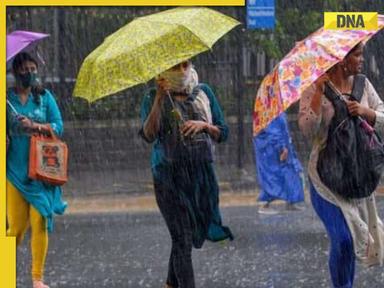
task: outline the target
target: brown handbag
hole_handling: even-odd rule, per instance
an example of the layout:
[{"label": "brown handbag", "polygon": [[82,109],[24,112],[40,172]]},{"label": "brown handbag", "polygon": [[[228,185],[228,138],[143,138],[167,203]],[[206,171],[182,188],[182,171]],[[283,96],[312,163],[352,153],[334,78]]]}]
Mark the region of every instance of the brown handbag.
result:
[{"label": "brown handbag", "polygon": [[41,133],[33,134],[30,140],[29,167],[29,178],[36,180],[39,180],[52,185],[62,185],[68,181],[67,169],[68,153],[68,148],[65,142],[61,141],[56,135],[50,126],[49,135],[45,135]]}]

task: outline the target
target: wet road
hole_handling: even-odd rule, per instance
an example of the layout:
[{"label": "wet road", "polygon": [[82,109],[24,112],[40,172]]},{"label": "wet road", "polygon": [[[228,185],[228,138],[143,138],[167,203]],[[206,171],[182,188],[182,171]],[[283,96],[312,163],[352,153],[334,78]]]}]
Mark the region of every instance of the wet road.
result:
[{"label": "wet road", "polygon": [[[203,249],[193,251],[193,258],[197,287],[212,288],[231,288],[235,287],[252,288],[300,288],[330,287],[327,264],[328,244],[325,231],[311,207],[307,204],[306,211],[283,213],[278,215],[268,216],[258,214],[256,206],[223,208],[222,212],[225,224],[230,226],[236,238],[234,242],[214,243],[206,242]],[[55,232],[51,236],[46,271],[46,281],[51,287],[74,288],[135,288],[139,287],[160,288],[165,281],[167,262],[170,250],[170,239],[162,219],[157,212],[131,214],[127,213],[119,213],[96,215],[71,215],[57,218]],[[367,269],[357,264],[356,287],[384,288],[384,267],[378,267]],[[30,257],[27,248],[29,240],[24,242],[18,251],[18,287],[31,287],[29,277]],[[384,197],[379,198],[380,215],[384,217]]]}]

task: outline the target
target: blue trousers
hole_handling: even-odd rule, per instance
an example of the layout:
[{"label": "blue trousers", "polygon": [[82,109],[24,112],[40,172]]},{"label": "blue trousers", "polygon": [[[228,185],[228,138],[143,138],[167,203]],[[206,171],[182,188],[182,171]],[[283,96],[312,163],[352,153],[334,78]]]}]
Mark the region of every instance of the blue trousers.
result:
[{"label": "blue trousers", "polygon": [[310,187],[311,201],[314,208],[324,225],[331,243],[329,259],[329,266],[333,287],[338,288],[352,288],[353,284],[355,268],[355,256],[353,246],[353,240],[343,214],[340,208],[327,201],[318,194],[311,182]]}]

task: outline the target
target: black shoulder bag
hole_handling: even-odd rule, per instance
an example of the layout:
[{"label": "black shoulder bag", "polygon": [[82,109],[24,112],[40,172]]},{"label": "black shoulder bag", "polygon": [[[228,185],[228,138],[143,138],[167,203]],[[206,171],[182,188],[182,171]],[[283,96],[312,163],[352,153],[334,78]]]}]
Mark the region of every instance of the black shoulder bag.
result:
[{"label": "black shoulder bag", "polygon": [[[331,191],[338,194],[347,199],[368,197],[378,186],[384,166],[384,149],[383,144],[379,136],[375,131],[365,120],[360,117],[350,115],[345,102],[340,95],[335,92],[327,82],[325,88],[325,96],[330,100],[333,105],[335,112],[330,124],[325,148],[320,151],[317,166],[317,170],[321,180]],[[365,83],[365,76],[361,74],[355,76],[351,98],[352,99],[360,102],[364,91]]]}]

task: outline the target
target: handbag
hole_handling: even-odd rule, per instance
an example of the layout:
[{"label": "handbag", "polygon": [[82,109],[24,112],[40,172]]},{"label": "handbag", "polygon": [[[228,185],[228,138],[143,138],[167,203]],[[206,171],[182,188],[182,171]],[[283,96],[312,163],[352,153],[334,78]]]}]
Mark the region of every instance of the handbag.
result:
[{"label": "handbag", "polygon": [[62,185],[68,181],[67,169],[68,153],[68,148],[65,142],[61,141],[55,134],[50,126],[49,132],[47,135],[40,133],[36,133],[31,136],[30,141],[29,166],[29,178],[45,182],[45,183],[58,186]]},{"label": "handbag", "polygon": [[[317,169],[321,181],[332,191],[347,199],[368,197],[378,186],[384,166],[384,146],[379,136],[376,132],[363,118],[350,115],[345,102],[340,95],[335,92],[327,82],[325,88],[325,96],[330,100],[333,105],[335,112],[329,127],[326,145],[319,153]],[[365,85],[365,76],[361,74],[355,76],[351,98],[359,102],[362,97]]]}]

